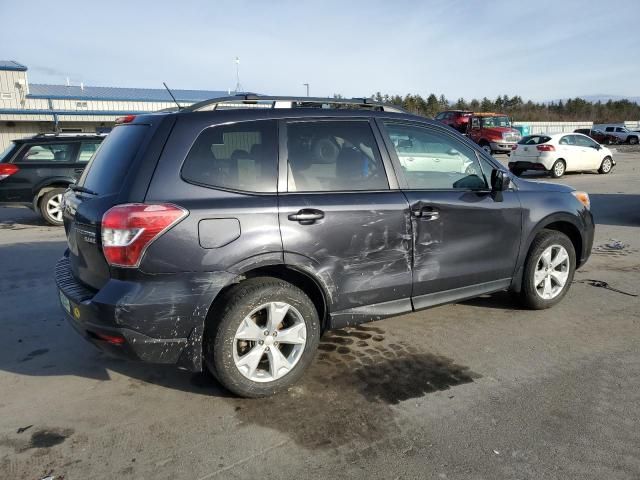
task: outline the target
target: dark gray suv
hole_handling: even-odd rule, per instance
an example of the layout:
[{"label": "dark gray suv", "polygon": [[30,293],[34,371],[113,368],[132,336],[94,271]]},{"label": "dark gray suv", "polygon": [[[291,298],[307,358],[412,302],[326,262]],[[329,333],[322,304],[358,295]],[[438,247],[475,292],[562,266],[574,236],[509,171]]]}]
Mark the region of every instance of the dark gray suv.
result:
[{"label": "dark gray suv", "polygon": [[72,325],[93,344],[117,356],[175,365],[195,371],[208,367],[223,385],[237,394],[252,398],[272,394],[296,381],[311,362],[322,332],[506,289],[514,291],[528,308],[547,308],[560,301],[570,287],[575,269],[587,260],[592,246],[594,227],[587,194],[562,185],[531,182],[513,176],[474,144],[444,125],[369,101],[245,96],[207,101],[179,111],[142,115],[115,127],[79,180],[64,196],[64,221],[69,247],[55,269],[61,303]]}]

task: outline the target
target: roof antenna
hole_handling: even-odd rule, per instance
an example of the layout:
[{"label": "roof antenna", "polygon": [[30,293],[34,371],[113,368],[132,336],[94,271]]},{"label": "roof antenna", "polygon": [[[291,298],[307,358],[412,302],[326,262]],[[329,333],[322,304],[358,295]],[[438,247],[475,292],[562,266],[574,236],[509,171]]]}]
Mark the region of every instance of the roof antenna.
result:
[{"label": "roof antenna", "polygon": [[165,82],[163,82],[163,84],[165,88],[177,106],[178,110],[181,110],[182,108],[169,88]]}]

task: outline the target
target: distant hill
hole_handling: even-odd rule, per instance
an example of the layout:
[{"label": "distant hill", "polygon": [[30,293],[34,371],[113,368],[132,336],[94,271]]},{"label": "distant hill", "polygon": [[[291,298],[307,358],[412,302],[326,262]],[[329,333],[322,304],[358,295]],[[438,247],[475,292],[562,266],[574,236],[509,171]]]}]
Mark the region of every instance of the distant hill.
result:
[{"label": "distant hill", "polygon": [[[633,96],[635,97],[627,96],[604,94],[595,94],[591,95],[577,96],[577,97],[589,102],[595,103],[599,101],[605,103],[610,100],[612,101],[627,100],[634,103],[640,104],[640,96]],[[558,99],[552,100],[544,103],[557,103],[561,100],[566,103],[567,98],[562,99]]]}]

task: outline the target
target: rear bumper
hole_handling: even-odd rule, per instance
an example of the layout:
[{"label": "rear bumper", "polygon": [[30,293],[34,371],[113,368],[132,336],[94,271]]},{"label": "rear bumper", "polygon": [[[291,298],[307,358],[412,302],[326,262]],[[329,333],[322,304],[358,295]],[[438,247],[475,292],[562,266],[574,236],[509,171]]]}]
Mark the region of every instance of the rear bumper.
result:
[{"label": "rear bumper", "polygon": [[547,167],[542,163],[526,161],[512,161],[508,163],[509,170],[520,170],[524,171],[527,170],[531,170],[548,171]]},{"label": "rear bumper", "polygon": [[[136,281],[110,280],[98,291],[92,290],[74,279],[67,256],[58,261],[55,272],[56,284],[61,294],[60,303],[68,321],[80,335],[101,350],[113,356],[152,363],[173,364],[195,371],[202,370],[202,341],[205,319],[212,301],[225,284],[225,280],[232,275],[225,272],[222,276],[215,274],[153,275],[145,282]],[[68,310],[65,304],[65,297],[69,304]]]}]

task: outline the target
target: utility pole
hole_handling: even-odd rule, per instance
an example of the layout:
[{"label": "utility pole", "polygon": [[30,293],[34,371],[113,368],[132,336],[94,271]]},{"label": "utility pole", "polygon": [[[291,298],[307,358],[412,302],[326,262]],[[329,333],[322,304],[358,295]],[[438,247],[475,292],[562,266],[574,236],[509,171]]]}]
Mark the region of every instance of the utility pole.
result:
[{"label": "utility pole", "polygon": [[236,71],[236,77],[237,81],[236,83],[235,92],[236,94],[242,91],[241,82],[240,84],[239,67],[240,61],[239,57],[235,57]]},{"label": "utility pole", "polygon": [[309,97],[309,83],[303,83],[303,86],[307,87],[306,88],[306,96]]}]

